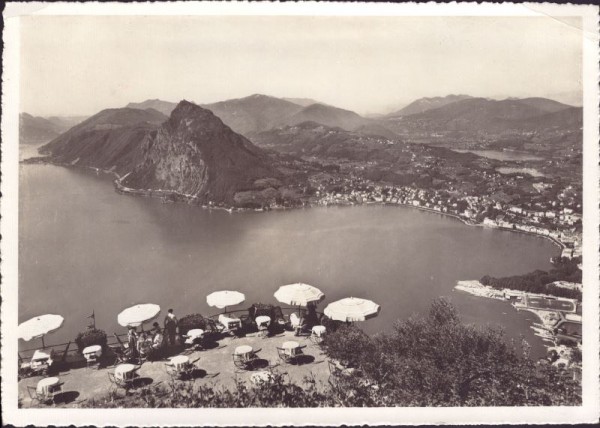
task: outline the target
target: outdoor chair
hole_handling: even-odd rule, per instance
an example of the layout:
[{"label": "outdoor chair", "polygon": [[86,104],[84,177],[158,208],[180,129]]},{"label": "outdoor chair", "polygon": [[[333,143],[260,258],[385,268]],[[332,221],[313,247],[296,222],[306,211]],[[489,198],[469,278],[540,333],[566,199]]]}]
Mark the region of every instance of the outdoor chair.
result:
[{"label": "outdoor chair", "polygon": [[175,364],[170,361],[165,363],[166,373],[173,379],[178,379],[182,380],[187,378],[188,379],[192,378],[193,373],[197,368],[195,364],[201,359],[198,358],[193,361],[187,361],[183,363],[179,364]]},{"label": "outdoor chair", "polygon": [[319,345],[323,340],[323,339],[326,334],[326,327],[321,325],[313,326],[313,327],[311,331],[310,339],[315,345]]},{"label": "outdoor chair", "polygon": [[292,349],[280,347],[277,347],[278,357],[283,361],[288,364],[293,364],[297,362],[304,354],[302,350],[307,345],[301,345],[296,348]]},{"label": "outdoor chair", "polygon": [[124,389],[126,393],[133,387],[133,382],[132,380],[116,377],[115,377],[114,373],[108,372],[108,376],[109,380],[111,383],[115,388],[116,389],[120,389],[118,388]]},{"label": "outdoor chair", "polygon": [[119,345],[111,345],[110,348],[112,352],[115,356],[115,360],[114,364],[115,366],[120,364],[127,363],[130,361],[130,360],[127,349]]},{"label": "outdoor chair", "polygon": [[122,341],[116,333],[113,333],[117,341],[117,345],[110,345],[109,347],[116,357],[114,365],[131,362],[134,359],[132,355],[133,351],[129,348],[129,344]]},{"label": "outdoor chair", "polygon": [[126,393],[134,387],[135,380],[138,376],[136,371],[140,368],[139,366],[122,376],[118,375],[115,369],[115,373],[111,372],[107,373],[111,385],[117,389],[124,389]]},{"label": "outdoor chair", "polygon": [[56,396],[62,393],[62,387],[64,383],[59,381],[55,378],[50,378],[56,380],[57,382],[50,385],[44,385],[44,382],[49,378],[46,378],[39,381],[37,386],[27,386],[27,390],[30,397],[32,401],[32,405],[36,401],[42,404],[47,404],[49,403],[56,404]]},{"label": "outdoor chair", "polygon": [[210,336],[214,337],[214,335],[217,335],[221,333],[224,327],[213,319],[209,318],[204,318],[205,323],[204,327],[205,333],[205,337]]},{"label": "outdoor chair", "polygon": [[310,327],[306,323],[304,318],[302,318],[295,313],[291,313],[289,318],[290,320],[290,325],[296,336],[304,335],[310,333]]},{"label": "outdoor chair", "polygon": [[233,353],[233,362],[235,367],[241,370],[252,370],[256,361],[258,358],[257,353],[260,352],[260,349],[256,350],[253,350],[249,352],[241,354],[236,352]]}]

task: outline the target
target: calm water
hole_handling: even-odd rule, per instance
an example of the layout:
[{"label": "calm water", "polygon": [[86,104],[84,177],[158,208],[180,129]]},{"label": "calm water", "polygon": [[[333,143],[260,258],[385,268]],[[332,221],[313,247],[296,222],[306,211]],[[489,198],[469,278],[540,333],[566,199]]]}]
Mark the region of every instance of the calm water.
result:
[{"label": "calm water", "polygon": [[490,150],[470,150],[454,149],[454,151],[461,153],[473,153],[479,156],[486,157],[490,159],[505,161],[516,161],[539,160],[543,160],[543,158],[532,155],[527,153],[521,152],[512,151]]},{"label": "calm water", "polygon": [[[385,206],[368,206],[315,208],[283,212],[241,213],[212,212],[182,204],[163,204],[158,200],[119,195],[114,191],[110,178],[79,170],[46,165],[20,165],[20,253],[19,322],[41,313],[58,313],[66,317],[63,327],[49,336],[46,343],[69,341],[87,324],[86,318],[94,309],[98,326],[110,333],[125,331],[115,323],[118,312],[131,304],[143,302],[158,303],[163,308],[173,307],[179,316],[194,312],[212,314],[216,310],[207,306],[205,296],[222,288],[245,292],[248,304],[258,301],[276,303],[273,294],[279,285],[295,282],[305,282],[322,288],[327,297],[320,310],[329,302],[348,296],[366,297],[382,304],[380,317],[361,324],[370,332],[389,329],[394,321],[428,309],[431,300],[441,295],[450,296],[467,322],[502,324],[512,338],[523,334],[539,353],[542,342],[531,333],[528,313],[518,313],[507,303],[472,297],[452,290],[457,280],[480,278],[483,274],[508,275],[549,268],[549,258],[558,251],[550,242],[534,237],[478,227],[469,227],[453,219],[408,208]],[[37,343],[22,343],[21,347],[32,347]]]},{"label": "calm water", "polygon": [[545,175],[536,169],[532,168],[524,168],[504,167],[500,167],[496,169],[496,170],[502,174],[506,174],[521,173],[530,175],[534,177],[544,177]]}]

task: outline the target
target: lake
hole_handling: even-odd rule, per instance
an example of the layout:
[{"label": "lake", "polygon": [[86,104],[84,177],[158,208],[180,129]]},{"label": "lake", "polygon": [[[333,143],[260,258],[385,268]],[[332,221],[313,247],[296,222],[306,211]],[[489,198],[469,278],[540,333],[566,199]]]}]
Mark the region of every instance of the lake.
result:
[{"label": "lake", "polygon": [[530,154],[525,152],[512,151],[494,150],[474,150],[452,149],[456,152],[463,153],[472,153],[484,157],[491,159],[505,161],[528,161],[543,160],[543,158],[536,156]]},{"label": "lake", "polygon": [[[179,316],[195,312],[209,315],[219,311],[206,305],[206,295],[215,290],[230,289],[246,293],[246,308],[253,302],[276,303],[273,294],[280,285],[296,282],[305,282],[319,287],[327,296],[320,310],[328,303],[346,296],[370,298],[382,305],[379,317],[361,324],[368,332],[388,330],[396,320],[427,311],[432,300],[439,296],[449,296],[458,308],[465,323],[503,325],[509,336],[515,338],[522,334],[533,346],[534,355],[544,353],[541,340],[530,329],[532,314],[519,312],[504,302],[473,297],[452,290],[458,280],[477,279],[486,274],[498,276],[520,274],[537,269],[550,269],[549,259],[559,251],[547,240],[526,235],[465,225],[455,219],[406,207],[372,205],[368,206],[310,208],[289,211],[229,213],[222,211],[210,211],[184,204],[163,204],[159,200],[120,195],[113,190],[112,178],[82,170],[46,165],[21,165],[20,169],[19,282],[19,322],[43,313],[58,313],[65,317],[64,327],[45,338],[48,344],[72,340],[87,324],[87,316],[95,312],[97,326],[110,333],[126,331],[115,322],[119,311],[135,303],[150,302],[160,304],[164,312],[171,306]],[[38,340],[30,343],[20,342],[20,349],[38,346]]]}]

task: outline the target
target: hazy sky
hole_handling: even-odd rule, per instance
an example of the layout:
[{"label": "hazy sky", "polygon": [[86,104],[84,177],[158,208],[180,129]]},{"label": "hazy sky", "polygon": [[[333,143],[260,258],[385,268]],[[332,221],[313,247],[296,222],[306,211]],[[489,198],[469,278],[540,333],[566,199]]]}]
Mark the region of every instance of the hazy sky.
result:
[{"label": "hazy sky", "polygon": [[22,18],[21,45],[21,110],[36,115],[88,115],[109,107],[117,107],[151,98],[177,101],[184,98],[201,104],[259,93],[282,97],[308,97],[362,113],[385,111],[421,97],[463,93],[475,96],[506,97],[546,96],[572,103],[577,102],[581,89],[581,33],[578,19],[564,20],[541,17],[449,17],[126,17],[37,16]]}]

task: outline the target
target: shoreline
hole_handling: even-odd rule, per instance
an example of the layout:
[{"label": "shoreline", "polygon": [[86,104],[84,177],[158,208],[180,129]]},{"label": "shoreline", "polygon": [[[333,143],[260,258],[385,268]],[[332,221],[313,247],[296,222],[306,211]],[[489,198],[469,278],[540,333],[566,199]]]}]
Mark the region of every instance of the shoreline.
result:
[{"label": "shoreline", "polygon": [[[163,199],[163,203],[169,203],[184,202],[190,205],[195,205],[203,209],[214,210],[222,210],[229,213],[254,211],[255,212],[279,211],[303,208],[312,208],[321,204],[310,204],[299,207],[276,207],[265,209],[242,208],[234,207],[202,205],[198,203],[198,196],[182,194],[176,191],[157,189],[135,189],[124,186],[121,182],[130,173],[120,176],[116,172],[95,167],[66,163],[51,162],[44,159],[45,156],[23,159],[20,163],[29,164],[45,164],[66,167],[76,167],[112,175],[116,178],[113,182],[116,191],[120,194]],[[522,230],[510,228],[489,226],[482,223],[476,223],[457,214],[435,210],[431,208],[413,205],[406,203],[396,203],[383,201],[379,202],[374,202],[358,203],[350,201],[345,201],[345,203],[328,203],[326,206],[386,205],[408,207],[453,218],[468,226],[488,228],[534,236],[546,239],[558,246],[561,251],[567,247],[562,242],[550,236]],[[170,201],[165,200],[167,197],[175,197]]]},{"label": "shoreline", "polygon": [[[534,335],[538,337],[543,341],[546,348],[550,348],[552,346],[556,346],[555,339],[552,330],[559,318],[558,311],[532,308],[519,306],[512,303],[509,305],[514,308],[517,312],[524,311],[530,312],[537,317],[537,321],[531,320],[530,328],[534,331]],[[453,289],[464,292],[477,297],[500,300],[510,304],[510,300],[505,297],[505,293],[508,292],[514,296],[536,296],[553,297],[540,294],[534,294],[516,290],[505,289],[501,290],[496,289],[490,286],[486,286],[475,280],[463,280],[458,282]]]}]

